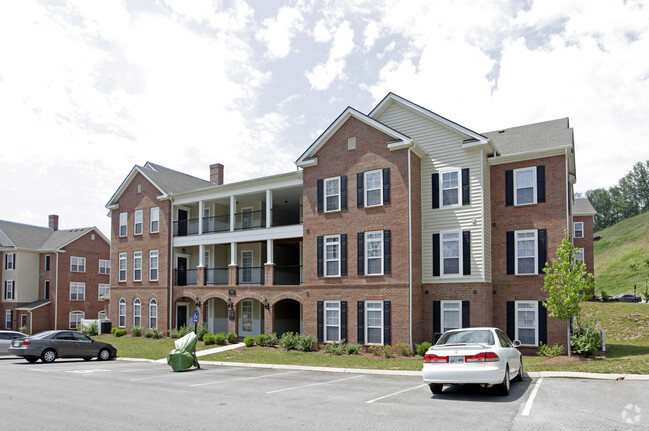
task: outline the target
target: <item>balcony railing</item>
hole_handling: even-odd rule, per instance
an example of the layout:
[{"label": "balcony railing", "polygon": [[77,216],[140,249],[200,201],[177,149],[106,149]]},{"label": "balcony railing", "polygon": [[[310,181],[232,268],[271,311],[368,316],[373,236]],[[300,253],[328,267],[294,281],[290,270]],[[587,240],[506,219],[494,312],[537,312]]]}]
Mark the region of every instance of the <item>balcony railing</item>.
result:
[{"label": "balcony railing", "polygon": [[274,285],[302,285],[302,265],[276,265],[274,271]]},{"label": "balcony railing", "polygon": [[238,267],[239,285],[264,285],[264,267]]},{"label": "balcony railing", "polygon": [[203,233],[209,233],[229,231],[230,229],[230,215],[219,215],[221,216],[203,217]]},{"label": "balcony railing", "polygon": [[229,285],[229,268],[206,268],[206,285]]},{"label": "balcony railing", "polygon": [[261,211],[247,211],[239,213],[235,213],[235,230],[244,230],[249,229],[262,228],[266,227],[266,214],[265,209]]},{"label": "balcony railing", "polygon": [[173,222],[173,236],[180,236],[195,235],[199,233],[199,219],[189,219],[187,220],[181,220]]},{"label": "balcony railing", "polygon": [[272,226],[282,226],[293,225],[302,223],[302,205],[287,205],[285,206],[277,206],[273,207],[272,212]]},{"label": "balcony railing", "polygon": [[193,286],[197,285],[197,269],[181,269],[176,269],[176,286]]}]

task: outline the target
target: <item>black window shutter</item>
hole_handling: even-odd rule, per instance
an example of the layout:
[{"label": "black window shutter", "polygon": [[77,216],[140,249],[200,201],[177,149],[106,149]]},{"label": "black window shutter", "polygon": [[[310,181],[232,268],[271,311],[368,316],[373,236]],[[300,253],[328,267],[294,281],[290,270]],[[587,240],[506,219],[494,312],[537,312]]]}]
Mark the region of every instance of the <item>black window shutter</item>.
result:
[{"label": "black window shutter", "polygon": [[391,230],[383,230],[384,260],[384,274],[391,274]]},{"label": "black window shutter", "polygon": [[324,180],[321,179],[317,180],[317,210],[318,214],[323,212],[324,205],[323,200],[324,200],[323,191],[324,186],[323,181]]},{"label": "black window shutter", "polygon": [[317,276],[322,278],[323,274],[323,236],[318,236],[317,239]]},{"label": "black window shutter", "polygon": [[440,276],[440,235],[441,234],[437,233],[432,235],[433,247],[433,276]]},{"label": "black window shutter", "polygon": [[382,172],[383,174],[383,204],[391,203],[390,202],[390,168],[384,168]]},{"label": "black window shutter", "polygon": [[357,246],[358,252],[357,267],[357,271],[358,275],[364,275],[364,233],[360,231],[357,235]]},{"label": "black window shutter", "polygon": [[357,207],[360,208],[364,207],[364,174],[362,173],[357,173]]},{"label": "black window shutter", "polygon": [[14,270],[17,269],[16,260],[16,254],[13,254],[13,268]]},{"label": "black window shutter", "polygon": [[341,275],[343,276],[347,275],[347,235],[345,234],[341,234],[340,236],[341,252]]},{"label": "black window shutter", "polygon": [[506,170],[505,174],[506,190],[506,206],[513,206],[514,204],[514,193],[513,174],[513,170]]},{"label": "black window shutter", "polygon": [[470,301],[462,301],[462,328],[468,328],[471,326],[470,323]]},{"label": "black window shutter", "polygon": [[543,305],[543,301],[538,301],[538,308],[539,328],[538,332],[539,336],[539,342],[544,342],[542,343],[547,344],[547,308]]},{"label": "black window shutter", "polygon": [[344,175],[340,177],[340,181],[341,187],[340,186],[341,197],[340,195],[341,203],[341,209],[345,210],[346,208],[347,210],[347,177],[348,176]]},{"label": "black window shutter", "polygon": [[515,301],[507,301],[507,335],[511,340],[515,340]]},{"label": "black window shutter", "polygon": [[515,235],[514,231],[508,231],[506,234],[507,241],[506,239],[507,247],[506,245],[507,253],[507,274],[515,274]]},{"label": "black window shutter", "polygon": [[341,301],[341,317],[340,321],[341,325],[341,342],[344,341],[342,340],[347,341],[348,334],[347,333],[347,301]]},{"label": "black window shutter", "polygon": [[463,243],[462,244],[463,266],[463,275],[471,275],[471,250],[470,231],[462,231],[462,239]]},{"label": "black window shutter", "polygon": [[545,166],[537,166],[537,203],[545,202],[546,198],[545,197]]},{"label": "black window shutter", "polygon": [[439,175],[438,173],[434,173],[433,175],[432,173],[432,209],[439,208]]},{"label": "black window shutter", "polygon": [[10,311],[9,316],[9,324],[7,329],[13,329],[13,314],[14,310],[8,310]]},{"label": "black window shutter", "polygon": [[324,318],[323,314],[323,301],[317,301],[317,338],[320,342],[324,341],[323,330],[323,322]]},{"label": "black window shutter", "polygon": [[384,301],[383,305],[384,307],[383,313],[384,321],[384,345],[391,345],[391,301]]},{"label": "black window shutter", "polygon": [[463,168],[461,172],[462,180],[462,205],[470,205],[470,195],[469,172],[469,168]]},{"label": "black window shutter", "polygon": [[544,274],[543,270],[545,266],[547,258],[547,233],[546,229],[539,229],[538,232],[538,274]]},{"label": "black window shutter", "polygon": [[358,344],[364,344],[364,301],[358,301],[357,304],[357,339]]},{"label": "black window shutter", "polygon": [[433,301],[433,344],[435,344],[441,332],[441,305],[440,301]]}]

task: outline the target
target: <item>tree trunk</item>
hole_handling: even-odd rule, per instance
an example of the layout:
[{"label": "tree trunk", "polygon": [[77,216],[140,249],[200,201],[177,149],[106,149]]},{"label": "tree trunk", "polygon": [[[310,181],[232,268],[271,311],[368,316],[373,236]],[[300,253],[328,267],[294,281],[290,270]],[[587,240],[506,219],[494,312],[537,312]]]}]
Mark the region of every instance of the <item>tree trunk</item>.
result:
[{"label": "tree trunk", "polygon": [[568,320],[567,333],[567,350],[568,356],[570,359],[571,355],[571,331],[573,318],[572,317]]}]

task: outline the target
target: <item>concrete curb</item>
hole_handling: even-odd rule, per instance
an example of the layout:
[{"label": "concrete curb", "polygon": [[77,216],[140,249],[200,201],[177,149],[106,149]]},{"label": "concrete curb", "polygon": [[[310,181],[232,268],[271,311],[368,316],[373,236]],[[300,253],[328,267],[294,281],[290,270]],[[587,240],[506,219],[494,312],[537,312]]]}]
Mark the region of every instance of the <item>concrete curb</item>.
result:
[{"label": "concrete curb", "polygon": [[531,378],[568,378],[579,379],[602,380],[622,380],[645,381],[649,381],[649,375],[627,374],[612,374],[596,373],[574,372],[544,371],[540,372],[525,372]]}]

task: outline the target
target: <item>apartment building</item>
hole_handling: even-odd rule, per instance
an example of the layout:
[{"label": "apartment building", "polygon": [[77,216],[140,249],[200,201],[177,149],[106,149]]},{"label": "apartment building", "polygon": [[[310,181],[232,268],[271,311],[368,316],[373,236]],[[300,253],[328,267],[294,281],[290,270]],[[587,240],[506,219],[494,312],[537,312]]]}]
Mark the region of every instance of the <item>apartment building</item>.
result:
[{"label": "apartment building", "polygon": [[0,307],[4,328],[17,330],[24,326],[30,334],[50,329],[77,328],[82,319],[105,318],[105,308],[110,288],[110,243],[96,227],[58,230],[58,215],[49,215],[49,228],[4,221],[0,221],[0,278],[2,282],[2,299]]},{"label": "apartment building", "polygon": [[222,164],[211,165],[209,182],[151,163],[134,167],[107,205],[112,219],[111,259],[119,274],[111,282],[111,320],[120,327],[136,325],[166,329],[193,324],[194,314],[214,332],[235,332],[241,337],[262,333],[294,331],[313,334],[323,341],[343,340],[364,344],[420,343],[454,327],[497,325],[531,349],[541,343],[563,343],[566,325],[548,317],[542,304],[543,266],[554,254],[566,230],[580,229],[586,264],[592,247],[592,209],[586,201],[572,199],[575,174],[573,134],[566,118],[479,134],[390,92],[368,115],[348,107],[296,161],[298,171],[226,184]]}]

